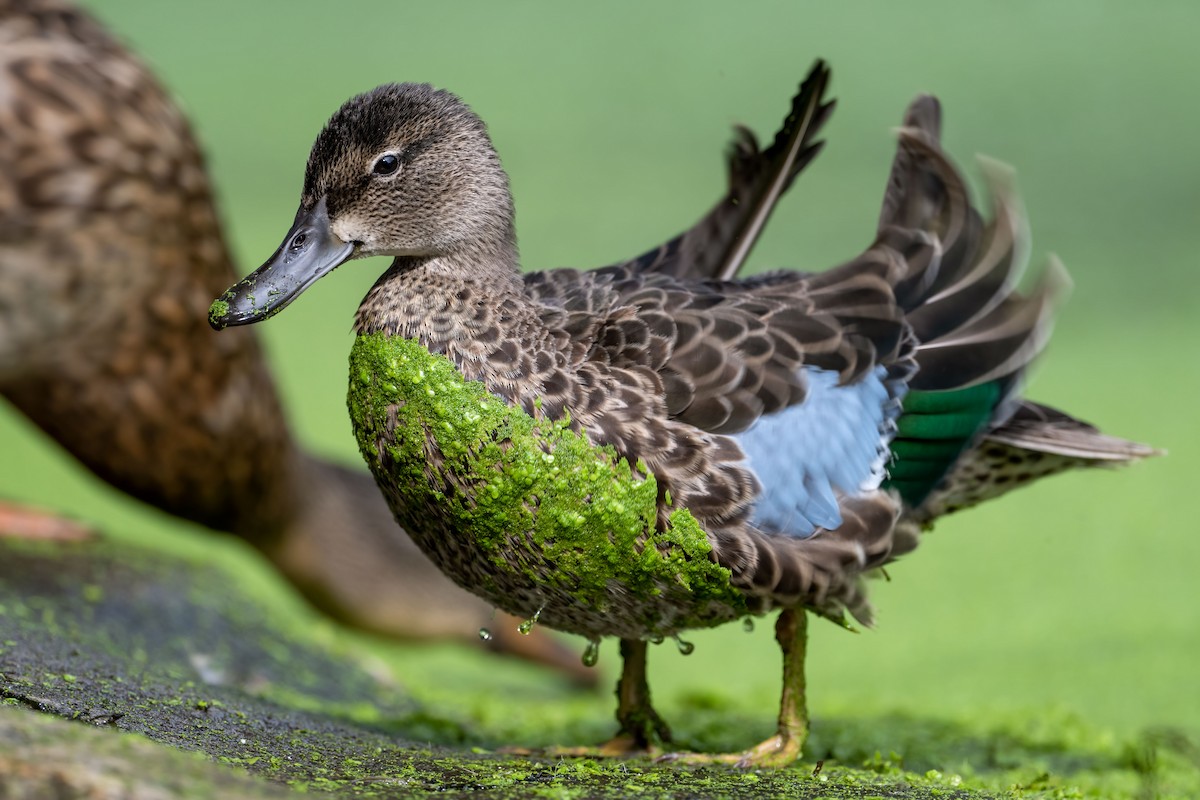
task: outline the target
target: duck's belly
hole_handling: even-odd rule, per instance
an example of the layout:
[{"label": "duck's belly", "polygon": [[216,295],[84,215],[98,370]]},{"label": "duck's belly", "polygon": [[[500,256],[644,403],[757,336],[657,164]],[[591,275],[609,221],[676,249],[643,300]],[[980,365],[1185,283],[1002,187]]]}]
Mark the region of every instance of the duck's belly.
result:
[{"label": "duck's belly", "polygon": [[746,597],[729,583],[729,572],[713,562],[708,538],[685,509],[673,512],[667,530],[656,530],[657,486],[653,477],[631,467],[608,448],[596,447],[563,423],[537,420],[486,392],[481,383],[465,381],[448,359],[431,354],[416,342],[378,333],[357,338],[351,357],[350,411],[360,449],[400,523],[441,569],[458,584],[512,614],[538,617],[540,624],[584,635],[650,638],[689,628],[713,626],[747,613]]}]

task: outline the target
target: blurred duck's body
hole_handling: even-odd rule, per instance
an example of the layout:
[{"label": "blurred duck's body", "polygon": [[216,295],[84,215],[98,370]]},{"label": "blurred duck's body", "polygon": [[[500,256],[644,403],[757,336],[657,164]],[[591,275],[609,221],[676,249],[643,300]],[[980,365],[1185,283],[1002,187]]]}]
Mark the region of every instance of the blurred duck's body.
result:
[{"label": "blurred duck's body", "polygon": [[172,515],[239,536],[260,549],[317,607],[350,624],[395,636],[456,638],[477,643],[481,624],[496,631],[491,646],[555,665],[588,682],[576,656],[541,634],[526,638],[516,633],[516,621],[493,620],[494,609],[448,582],[398,527],[365,471],[347,469],[306,453],[290,430],[261,347],[252,331],[217,337],[205,323],[210,298],[235,278],[203,162],[187,121],[148,70],[93,19],[67,3],[45,0],[0,0],[0,393],[97,476],[121,490]]}]

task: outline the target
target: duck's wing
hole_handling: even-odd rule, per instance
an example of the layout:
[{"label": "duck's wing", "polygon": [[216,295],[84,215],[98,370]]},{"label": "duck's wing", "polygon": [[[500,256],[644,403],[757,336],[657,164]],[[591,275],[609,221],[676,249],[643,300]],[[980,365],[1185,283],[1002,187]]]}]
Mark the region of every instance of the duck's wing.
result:
[{"label": "duck's wing", "polygon": [[661,482],[701,520],[727,520],[751,505],[760,485],[753,476],[764,469],[746,437],[770,427],[790,459],[787,474],[802,470],[822,511],[797,524],[796,533],[811,532],[815,526],[832,527],[839,512],[833,490],[852,492],[881,477],[885,450],[905,381],[912,372],[913,345],[893,289],[906,264],[890,243],[882,243],[850,263],[821,276],[792,275],[738,282],[692,282],[659,273],[614,278],[611,274],[575,273],[560,276],[555,286],[575,286],[577,291],[557,294],[547,308],[560,330],[567,330],[579,356],[566,393],[548,392],[542,407],[553,412],[563,406],[597,443],[611,445],[631,463],[645,462]]},{"label": "duck's wing", "polygon": [[[933,98],[920,98],[910,110],[885,209],[875,242],[859,258],[819,274],[774,273],[741,281],[692,281],[659,272],[619,275],[611,271],[590,279],[589,292],[574,292],[580,313],[594,317],[599,301],[612,308],[593,330],[587,358],[619,369],[651,371],[661,388],[666,418],[705,433],[733,435],[760,480],[765,498],[778,497],[779,510],[760,521],[768,527],[805,533],[839,523],[838,493],[851,494],[880,483],[886,462],[894,456],[912,468],[893,469],[888,481],[915,507],[971,443],[1012,414],[1011,399],[1025,368],[1044,345],[1063,280],[1058,270],[1050,268],[1028,293],[1015,288],[1024,260],[1023,220],[1009,184],[993,174],[995,214],[986,225],[971,203],[964,181],[935,138],[938,109]],[[943,449],[936,465],[921,459],[932,439]],[[911,413],[901,415],[900,399],[907,394]]]},{"label": "duck's wing", "polygon": [[691,228],[663,245],[647,252],[627,264],[635,271],[656,271],[684,277],[702,277],[724,280],[732,279],[741,269],[779,200],[797,176],[819,153],[825,143],[816,138],[833,110],[835,102],[824,98],[831,72],[823,61],[817,61],[801,85],[783,122],[770,147],[761,151],[755,133],[743,126],[735,127],[735,138],[727,152],[728,188],[724,197]]},{"label": "duck's wing", "polygon": [[[634,258],[591,271],[619,279],[643,275],[662,275],[686,279],[732,279],[737,275],[765,226],[777,202],[825,145],[818,137],[836,102],[824,98],[831,72],[825,63],[818,60],[802,83],[781,126],[769,148],[761,150],[756,135],[746,127],[736,126],[734,139],[727,151],[728,187],[724,196],[692,227],[664,243]],[[526,277],[532,293],[548,301],[576,291],[580,274],[570,270],[553,270]]]},{"label": "duck's wing", "polygon": [[[715,559],[732,571],[734,584],[769,603],[812,605],[833,616],[843,604],[865,620],[869,615],[853,575],[888,558],[897,506],[890,495],[872,491],[880,482],[905,380],[913,373],[913,344],[896,291],[909,267],[897,244],[914,253],[913,263],[935,264],[932,254],[922,260],[919,246],[934,250],[931,238],[882,241],[852,262],[818,276],[781,273],[742,281],[695,282],[662,273],[562,271],[547,282],[545,274],[531,277],[556,328],[568,333],[578,359],[568,380],[556,380],[539,407],[552,416],[564,407],[586,435],[656,476],[663,515],[676,507],[687,508],[709,535]],[[803,554],[793,548],[803,538]]]}]

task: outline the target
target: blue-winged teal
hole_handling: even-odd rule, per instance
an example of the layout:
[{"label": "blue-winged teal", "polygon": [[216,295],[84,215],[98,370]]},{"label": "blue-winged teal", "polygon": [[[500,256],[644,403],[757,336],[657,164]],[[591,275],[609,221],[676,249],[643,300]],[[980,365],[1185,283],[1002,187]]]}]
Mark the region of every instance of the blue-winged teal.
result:
[{"label": "blue-winged teal", "polygon": [[991,170],[995,216],[985,223],[940,144],[937,101],[921,96],[909,107],[874,242],[863,254],[821,274],[778,271],[738,280],[735,275],[781,192],[816,151],[814,134],[830,110],[823,98],[829,71],[819,63],[802,86],[781,133],[764,153],[744,132],[732,152],[730,193],[695,229],[638,259],[601,270],[520,273],[509,184],[482,122],[455,95],[424,85],[386,85],[349,100],[329,121],[310,152],[297,219],[272,259],[215,301],[209,319],[218,328],[266,320],[322,276],[351,259],[381,255],[393,260],[357,311],[348,400],[359,446],[399,521],[453,580],[504,610],[589,638],[620,637],[625,669],[618,687],[619,748],[644,748],[668,730],[651,707],[645,677],[646,642],[780,608],[776,632],[785,660],[778,734],[740,757],[742,764],[784,764],[799,754],[807,729],[803,675],[806,609],[831,618],[872,619],[861,576],[910,550],[933,518],[1068,467],[1121,463],[1153,452],[1019,397],[1022,375],[1049,335],[1052,310],[1066,275],[1053,264],[1027,293],[1014,288],[1024,253],[1022,220],[1007,178]]}]

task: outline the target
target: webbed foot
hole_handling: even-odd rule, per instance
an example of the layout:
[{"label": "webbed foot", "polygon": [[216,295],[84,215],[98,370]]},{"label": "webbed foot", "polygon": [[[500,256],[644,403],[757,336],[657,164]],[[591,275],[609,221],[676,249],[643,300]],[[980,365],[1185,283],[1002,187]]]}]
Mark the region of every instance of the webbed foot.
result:
[{"label": "webbed foot", "polygon": [[802,609],[786,609],[781,612],[776,624],[776,638],[783,654],[783,682],[777,733],[749,750],[739,754],[668,753],[658,760],[690,764],[729,764],[741,768],[777,768],[789,766],[800,757],[808,731],[808,721],[805,697],[804,663],[806,644],[806,612]]}]

